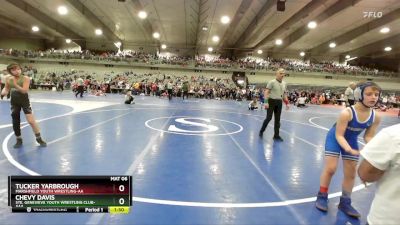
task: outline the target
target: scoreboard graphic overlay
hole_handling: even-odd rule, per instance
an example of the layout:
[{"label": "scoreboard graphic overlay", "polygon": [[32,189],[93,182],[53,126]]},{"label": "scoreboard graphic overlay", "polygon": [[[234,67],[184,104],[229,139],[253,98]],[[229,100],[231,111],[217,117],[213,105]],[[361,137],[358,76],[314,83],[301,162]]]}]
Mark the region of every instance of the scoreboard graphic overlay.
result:
[{"label": "scoreboard graphic overlay", "polygon": [[12,207],[12,212],[17,213],[112,213],[129,213],[130,206],[132,206],[132,193],[131,176],[121,176],[8,176],[8,205]]}]

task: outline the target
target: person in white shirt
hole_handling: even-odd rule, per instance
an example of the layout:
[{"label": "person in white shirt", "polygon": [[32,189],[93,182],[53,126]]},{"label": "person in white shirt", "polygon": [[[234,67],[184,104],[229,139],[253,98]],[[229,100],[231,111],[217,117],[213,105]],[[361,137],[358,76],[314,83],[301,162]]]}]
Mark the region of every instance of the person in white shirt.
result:
[{"label": "person in white shirt", "polygon": [[306,103],[307,97],[306,98],[304,91],[297,100],[296,105],[297,103],[297,107],[306,107]]},{"label": "person in white shirt", "polygon": [[[0,90],[1,90],[5,87],[6,81],[7,72],[5,69],[4,71],[0,73]],[[7,99],[11,98],[10,97],[10,91],[7,95]],[[1,99],[5,98],[3,97],[5,96],[1,95]]]},{"label": "person in white shirt", "polygon": [[344,95],[346,105],[347,107],[351,106],[355,104],[354,91],[356,87],[356,84],[354,82],[350,82],[350,83],[346,90],[345,91],[345,97]]},{"label": "person in white shirt", "polygon": [[248,109],[250,110],[253,110],[258,109],[257,99],[255,98],[251,101],[250,102],[248,105]]},{"label": "person in white shirt", "polygon": [[282,109],[282,103],[286,104],[286,110],[290,109],[289,108],[289,103],[287,95],[287,86],[283,79],[286,74],[286,72],[283,68],[279,68],[276,72],[276,78],[269,81],[266,88],[264,92],[264,108],[268,111],[265,119],[259,132],[259,137],[262,138],[263,134],[272,118],[272,115],[274,115],[274,134],[273,139],[276,141],[284,141],[279,134],[280,124],[280,120]]},{"label": "person in white shirt", "polygon": [[172,81],[170,81],[172,80],[168,81],[167,85],[165,86],[167,86],[168,98],[170,100],[172,100],[173,88],[174,87]]},{"label": "person in white shirt", "polygon": [[376,182],[377,188],[367,220],[369,225],[392,225],[399,224],[400,218],[400,123],[392,126],[382,129],[363,149],[360,153],[364,159],[361,163],[358,169],[358,174],[363,182]]},{"label": "person in white shirt", "polygon": [[134,99],[134,98],[131,93],[131,91],[127,91],[125,96],[125,100],[124,103],[127,104],[135,104]]},{"label": "person in white shirt", "polygon": [[75,94],[76,97],[80,94],[81,99],[83,97],[84,89],[84,83],[83,76],[79,77],[76,81],[77,85],[77,92]]}]

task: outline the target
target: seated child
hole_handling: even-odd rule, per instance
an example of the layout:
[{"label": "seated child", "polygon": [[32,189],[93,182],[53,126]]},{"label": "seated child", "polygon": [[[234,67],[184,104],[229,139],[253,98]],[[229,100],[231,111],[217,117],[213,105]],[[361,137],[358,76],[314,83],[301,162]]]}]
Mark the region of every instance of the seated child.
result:
[{"label": "seated child", "polygon": [[134,98],[131,93],[132,92],[128,91],[127,92],[125,96],[125,104],[134,104]]},{"label": "seated child", "polygon": [[297,107],[306,107],[306,97],[304,96],[302,96],[298,98],[297,101]]},{"label": "seated child", "polygon": [[249,103],[248,108],[250,110],[258,109],[257,102],[257,101],[258,100],[254,99]]}]

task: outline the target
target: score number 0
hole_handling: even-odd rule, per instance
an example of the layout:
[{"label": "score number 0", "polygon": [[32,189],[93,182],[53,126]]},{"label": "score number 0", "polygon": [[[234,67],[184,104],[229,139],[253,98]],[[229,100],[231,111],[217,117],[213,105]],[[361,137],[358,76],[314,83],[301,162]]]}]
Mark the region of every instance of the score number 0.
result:
[{"label": "score number 0", "polygon": [[[125,186],[121,184],[118,188],[119,192],[124,192],[125,190]],[[120,205],[124,205],[125,201],[125,199],[124,198],[120,198],[118,201]]]}]

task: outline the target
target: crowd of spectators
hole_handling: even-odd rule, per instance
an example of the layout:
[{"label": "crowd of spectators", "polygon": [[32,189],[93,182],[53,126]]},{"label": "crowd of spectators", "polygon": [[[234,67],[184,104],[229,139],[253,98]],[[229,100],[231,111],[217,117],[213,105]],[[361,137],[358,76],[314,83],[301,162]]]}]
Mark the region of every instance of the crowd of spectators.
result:
[{"label": "crowd of spectators", "polygon": [[[184,75],[179,76],[177,75],[157,73],[149,73],[139,74],[129,71],[113,74],[115,73],[104,74],[102,77],[95,73],[91,73],[83,71],[65,72],[62,74],[49,73],[44,77],[40,77],[46,82],[43,84],[52,84],[54,87],[61,83],[64,88],[75,87],[75,82],[78,77],[84,78],[85,90],[90,93],[98,95],[108,93],[119,93],[124,94],[129,91],[134,95],[142,95],[163,97],[168,95],[167,90],[168,82],[172,87],[172,91],[170,95],[174,97],[181,97],[183,93],[183,85],[186,81],[189,87],[188,93],[190,98],[199,98],[225,100],[247,100],[262,99],[263,89],[255,86],[246,88],[239,88],[231,79],[214,76],[210,77],[206,77],[201,75],[194,76]],[[301,87],[289,87],[288,100],[296,106],[299,102],[307,104],[314,104],[318,105],[322,104],[343,105],[345,101],[344,94],[344,88],[321,87],[317,88]],[[400,101],[400,96],[395,93],[384,92],[380,104],[388,108],[397,107]]]},{"label": "crowd of spectators", "polygon": [[[345,105],[344,88],[333,88],[335,89],[323,87],[311,89],[304,87],[300,88],[289,88],[290,91],[288,95],[289,102],[297,106],[299,103],[304,101],[305,105],[310,104],[314,104],[319,105],[323,104],[340,105]],[[400,95],[390,92],[384,92],[381,98],[376,107],[384,111],[391,108],[395,107],[399,107],[400,101]]]},{"label": "crowd of spectators", "polygon": [[[85,71],[55,72],[48,72],[44,74],[38,75],[36,69],[31,66],[23,66],[24,75],[25,74],[36,79],[31,79],[31,88],[51,89],[55,88],[60,91],[66,89],[77,90],[77,79],[81,77],[84,81],[84,89],[87,93],[99,96],[108,93],[119,93],[123,94],[130,92],[134,95],[142,95],[164,97],[182,97],[184,83],[188,84],[188,94],[190,98],[199,98],[223,100],[232,100],[241,101],[243,100],[263,102],[262,98],[263,88],[253,85],[246,88],[241,88],[235,84],[233,80],[226,77],[195,75],[184,75],[164,74],[159,72],[138,74],[132,71],[128,71],[117,73],[112,72],[101,74],[94,72]],[[295,86],[289,86],[288,98],[291,104],[301,106],[305,106],[309,104],[322,104],[343,105],[345,100],[344,97],[344,87],[338,88]],[[379,107],[384,110],[399,106],[400,102],[400,97],[399,93],[383,92]],[[170,87],[170,93],[167,92]]]},{"label": "crowd of spectators", "polygon": [[[183,93],[182,87],[185,82],[189,86],[188,92],[189,96],[194,98],[245,100],[262,99],[263,90],[255,87],[243,89],[236,85],[229,76],[219,77],[215,76],[207,77],[200,75],[185,75],[163,74],[159,72],[138,74],[132,71],[127,71],[118,73],[108,72],[101,74],[95,72],[71,70],[71,71],[38,73],[37,69],[31,66],[24,66],[23,70],[25,74],[31,77],[31,87],[35,88],[64,90],[65,89],[76,90],[76,81],[79,77],[84,79],[85,90],[89,93],[96,95],[102,95],[106,93],[125,93],[130,90],[135,95],[146,95],[163,97],[167,95],[181,97]],[[207,67],[230,68],[237,64],[240,68],[275,70],[282,67],[289,71],[306,72],[312,72],[347,73],[372,72],[372,70],[330,63],[324,63],[314,64],[292,59],[276,60],[272,59],[246,58],[238,60],[204,57],[195,57],[195,67]],[[81,59],[104,60],[113,60],[123,57],[129,57],[140,62],[148,63],[154,59],[166,64],[187,65],[191,59],[184,57],[169,57],[152,55],[135,52],[129,52],[124,55],[111,53],[104,53],[99,56],[88,51],[82,52],[71,52],[65,53],[48,51],[44,52],[20,51],[1,51],[0,53],[20,57],[48,57],[61,58],[65,57]],[[289,87],[290,92],[288,96],[291,103],[298,105],[299,101],[303,104],[344,104],[344,90],[339,89],[325,88],[316,89]],[[400,101],[400,96],[392,93],[384,93],[380,105],[390,108],[394,106],[397,107]],[[166,91],[172,87],[170,94]],[[372,73],[378,73],[375,69]]]},{"label": "crowd of spectators", "polygon": [[0,54],[18,57],[33,58],[63,59],[67,60],[72,59],[113,62],[138,63],[143,63],[151,65],[173,65],[185,67],[191,66],[195,68],[240,69],[256,71],[273,71],[279,68],[283,68],[287,71],[313,73],[321,73],[368,76],[377,76],[398,77],[398,73],[391,71],[380,71],[375,68],[361,67],[341,64],[334,62],[322,62],[314,63],[307,61],[296,59],[283,59],[261,58],[250,56],[239,59],[232,59],[219,57],[205,56],[199,56],[193,57],[170,55],[172,56],[145,53],[140,51],[108,52],[104,52],[98,53],[87,50],[83,51],[61,51],[57,50],[37,51],[26,50],[24,51],[8,49],[4,50],[0,49]]},{"label": "crowd of spectators", "polygon": [[232,68],[236,68],[254,70],[258,70],[275,71],[280,68],[284,68],[286,71],[301,72],[309,72],[350,75],[373,76],[379,76],[396,77],[399,75],[392,71],[379,71],[378,69],[340,64],[335,62],[325,62],[313,63],[309,61],[305,61],[296,59],[275,59],[269,58],[263,59],[255,57],[248,57],[241,59],[233,60],[217,57],[203,57],[196,57],[196,67],[201,67],[208,68],[208,67],[225,69]]},{"label": "crowd of spectators", "polygon": [[138,95],[165,96],[168,82],[172,85],[172,96],[180,97],[182,94],[182,86],[185,81],[189,86],[188,93],[190,97],[213,99],[242,99],[244,94],[240,88],[235,85],[231,78],[223,77],[216,76],[206,77],[202,75],[179,75],[156,73],[149,73],[139,74],[132,71],[127,71],[119,73],[112,73],[98,74],[94,72],[82,71],[61,72],[63,73],[49,72],[38,76],[32,80],[34,87],[47,88],[57,87],[57,89],[67,89],[71,88],[73,91],[76,87],[76,80],[80,77],[84,79],[85,90],[90,93],[102,94],[105,93],[119,93],[124,94],[128,91],[132,91],[133,95]]}]

